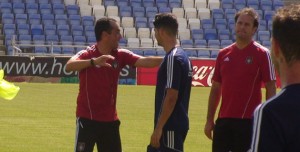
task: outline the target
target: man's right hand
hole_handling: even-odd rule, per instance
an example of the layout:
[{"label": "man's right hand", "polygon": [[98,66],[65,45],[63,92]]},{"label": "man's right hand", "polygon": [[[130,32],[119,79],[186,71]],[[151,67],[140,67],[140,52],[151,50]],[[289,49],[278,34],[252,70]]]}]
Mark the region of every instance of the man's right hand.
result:
[{"label": "man's right hand", "polygon": [[204,132],[207,137],[212,140],[212,136],[213,130],[215,125],[213,121],[207,121],[205,125]]}]

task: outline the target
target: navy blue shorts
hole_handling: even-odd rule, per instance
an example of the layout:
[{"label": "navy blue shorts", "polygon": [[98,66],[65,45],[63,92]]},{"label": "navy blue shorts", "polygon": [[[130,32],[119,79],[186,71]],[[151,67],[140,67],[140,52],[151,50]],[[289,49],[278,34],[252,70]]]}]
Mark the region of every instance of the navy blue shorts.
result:
[{"label": "navy blue shorts", "polygon": [[251,119],[245,119],[225,118],[218,118],[213,132],[213,143],[212,152],[230,152],[228,151],[237,152],[247,152],[250,148],[251,144],[252,132],[252,126],[253,120]]},{"label": "navy blue shorts", "polygon": [[180,132],[178,131],[174,131],[166,130],[168,131],[164,131],[162,137],[160,141],[160,148],[158,149],[153,148],[151,145],[148,145],[147,150],[147,152],[183,152],[184,150],[184,142],[186,138],[187,132],[187,131]]},{"label": "navy blue shorts", "polygon": [[98,151],[105,152],[122,152],[120,135],[119,130],[120,122],[119,120],[111,122],[100,122],[87,119],[83,118],[78,118],[77,121],[76,137],[75,146],[75,152],[93,152],[94,145],[97,144],[97,147]]}]

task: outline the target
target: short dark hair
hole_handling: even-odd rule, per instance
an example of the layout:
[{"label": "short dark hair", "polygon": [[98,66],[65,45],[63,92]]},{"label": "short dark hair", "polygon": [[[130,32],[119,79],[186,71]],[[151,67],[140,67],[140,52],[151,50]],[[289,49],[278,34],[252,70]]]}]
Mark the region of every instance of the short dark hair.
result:
[{"label": "short dark hair", "polygon": [[237,23],[237,21],[240,15],[245,14],[246,14],[254,18],[254,22],[253,23],[254,27],[258,27],[259,23],[259,17],[256,11],[252,8],[244,8],[242,9],[238,12],[236,13],[235,18],[235,23]]},{"label": "short dark hair", "polygon": [[273,17],[272,34],[273,39],[275,39],[278,43],[285,58],[287,63],[290,64],[294,61],[299,60],[300,60],[300,41],[299,37],[300,33],[300,5],[290,5],[281,8],[277,10]]},{"label": "short dark hair", "polygon": [[158,28],[164,28],[170,35],[174,35],[176,36],[178,32],[178,23],[177,18],[174,14],[170,13],[160,13],[155,16],[153,24],[154,24],[154,28],[160,29]]},{"label": "short dark hair", "polygon": [[95,35],[97,42],[101,40],[101,36],[104,31],[110,34],[113,28],[111,24],[111,22],[118,22],[115,19],[107,17],[104,17],[96,21],[95,28],[94,27]]}]

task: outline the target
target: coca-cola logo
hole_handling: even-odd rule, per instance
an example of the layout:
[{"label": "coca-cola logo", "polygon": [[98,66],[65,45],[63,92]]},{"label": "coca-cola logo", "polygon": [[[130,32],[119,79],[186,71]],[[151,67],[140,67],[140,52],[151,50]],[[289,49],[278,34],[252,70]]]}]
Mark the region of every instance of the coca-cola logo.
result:
[{"label": "coca-cola logo", "polygon": [[193,76],[192,85],[195,86],[211,86],[212,84],[211,80],[214,72],[214,66],[193,66],[194,75]]}]

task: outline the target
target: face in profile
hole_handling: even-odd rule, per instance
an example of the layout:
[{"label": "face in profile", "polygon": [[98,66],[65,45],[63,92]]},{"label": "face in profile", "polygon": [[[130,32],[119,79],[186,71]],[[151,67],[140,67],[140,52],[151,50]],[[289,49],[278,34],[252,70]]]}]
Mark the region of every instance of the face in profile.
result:
[{"label": "face in profile", "polygon": [[119,42],[122,37],[119,25],[115,22],[111,22],[112,30],[110,34],[109,35],[109,41],[111,42],[109,42],[112,48],[115,49],[119,47]]}]

